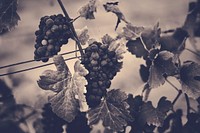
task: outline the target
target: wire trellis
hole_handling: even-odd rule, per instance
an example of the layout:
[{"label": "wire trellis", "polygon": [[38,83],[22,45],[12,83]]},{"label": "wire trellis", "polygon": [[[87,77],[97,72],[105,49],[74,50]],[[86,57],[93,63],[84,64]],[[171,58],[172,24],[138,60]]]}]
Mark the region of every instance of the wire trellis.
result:
[{"label": "wire trellis", "polygon": [[[41,65],[36,66],[23,69],[11,72],[0,74],[0,78],[1,77],[14,74],[20,73],[36,69],[51,65],[55,64],[52,62],[50,63],[49,63]],[[0,69],[2,69],[11,67],[20,65],[25,64],[31,63],[37,61],[35,60],[25,60],[27,61],[23,61],[7,65],[1,66],[0,65]],[[78,52],[80,50],[75,50],[73,51],[72,51],[60,54],[61,55],[67,55]],[[79,58],[82,56],[77,56],[76,54],[76,56],[64,59],[66,61],[72,60],[75,59]],[[42,57],[41,59],[43,59]]]}]

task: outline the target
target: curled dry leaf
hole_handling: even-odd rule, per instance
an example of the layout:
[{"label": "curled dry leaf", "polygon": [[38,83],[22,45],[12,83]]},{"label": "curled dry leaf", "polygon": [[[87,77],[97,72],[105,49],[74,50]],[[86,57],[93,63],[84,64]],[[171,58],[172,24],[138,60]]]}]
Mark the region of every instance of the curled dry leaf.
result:
[{"label": "curled dry leaf", "polygon": [[86,25],[83,29],[77,31],[77,35],[79,40],[82,45],[85,45],[89,38],[90,37],[88,33],[88,29]]},{"label": "curled dry leaf", "polygon": [[124,126],[126,126],[128,121],[132,121],[132,118],[129,113],[131,113],[127,110],[129,107],[129,106],[126,101],[126,99],[129,97],[123,92],[121,92],[118,88],[117,90],[113,90],[109,91],[107,96],[105,100],[102,101],[100,105],[95,108],[89,110],[88,113],[88,120],[90,125],[92,125],[98,123],[101,119],[103,122],[103,126],[107,128],[110,128],[115,132],[124,130]]},{"label": "curled dry leaf", "polygon": [[117,23],[115,29],[116,30],[117,29],[119,24],[121,21],[121,20],[125,22],[125,23],[129,23],[128,22],[125,18],[124,14],[122,13],[118,7],[118,2],[113,2],[115,3],[111,2],[107,2],[107,3],[103,5],[105,9],[107,12],[111,12],[115,14],[116,14],[116,15],[118,18]]},{"label": "curled dry leaf", "polygon": [[197,99],[199,96],[200,98],[200,65],[194,62],[187,62],[185,63],[184,63],[180,70],[180,78],[182,86],[182,88],[183,92],[184,92],[189,96],[192,98]]},{"label": "curled dry leaf", "polygon": [[54,113],[68,122],[70,122],[75,118],[79,111],[84,111],[88,110],[88,109],[84,95],[85,91],[85,86],[87,83],[86,79],[83,77],[88,73],[87,70],[80,64],[80,60],[76,62],[74,67],[75,71],[73,78],[62,56],[60,55],[56,55],[58,56],[54,56],[53,60],[55,65],[57,69],[57,71],[47,70],[48,73],[44,73],[38,82],[38,85],[43,89],[47,89],[56,92],[56,94],[52,96],[49,96],[49,102],[51,103],[52,109]]},{"label": "curled dry leaf", "polygon": [[96,13],[97,9],[97,8],[95,4],[96,4],[96,0],[90,0],[89,3],[88,3],[80,9],[79,8],[79,12],[80,16],[85,18],[86,19],[95,19],[94,14],[95,11]]}]

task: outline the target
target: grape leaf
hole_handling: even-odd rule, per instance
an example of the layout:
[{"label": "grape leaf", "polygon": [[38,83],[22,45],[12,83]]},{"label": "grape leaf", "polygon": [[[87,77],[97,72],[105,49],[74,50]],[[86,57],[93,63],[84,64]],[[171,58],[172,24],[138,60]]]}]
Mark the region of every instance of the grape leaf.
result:
[{"label": "grape leaf", "polygon": [[53,60],[54,60],[55,65],[57,69],[57,71],[49,70],[45,70],[40,77],[40,78],[37,82],[39,86],[39,87],[45,90],[51,90],[55,92],[60,92],[63,88],[64,86],[69,85],[69,83],[71,80],[72,76],[69,70],[69,69],[63,60],[64,59],[60,56],[54,56]]},{"label": "grape leaf", "polygon": [[126,45],[128,49],[129,52],[134,55],[138,58],[143,57],[147,57],[148,53],[149,52],[145,49],[143,44],[142,43],[140,38],[135,39],[137,40],[129,40]]},{"label": "grape leaf", "polygon": [[112,13],[116,14],[116,15],[118,18],[117,23],[115,29],[116,30],[117,29],[119,24],[121,21],[121,20],[125,22],[125,23],[129,23],[128,22],[125,18],[124,14],[122,13],[118,7],[118,1],[117,3],[107,2],[107,3],[103,5],[105,10],[108,12],[112,12]]},{"label": "grape leaf", "polygon": [[176,67],[175,62],[174,54],[171,53],[167,51],[161,51],[154,60],[153,63],[150,68],[150,73],[149,77],[148,82],[150,88],[156,88],[165,83],[165,80],[164,75],[169,76],[171,76],[177,73],[178,72],[178,68]]},{"label": "grape leaf", "polygon": [[161,43],[161,47],[160,49],[161,51],[166,50],[171,52],[175,54],[179,54],[184,50],[185,46],[185,41],[188,36],[187,30],[186,32],[185,30],[181,28],[177,28],[173,34],[171,35],[161,36],[159,40],[160,45]]},{"label": "grape leaf", "polygon": [[107,34],[102,37],[102,43],[104,44],[108,44],[109,45],[115,40],[109,35]]},{"label": "grape leaf", "polygon": [[[49,71],[54,73],[48,73],[48,75],[43,76],[43,78],[38,81],[40,88],[43,84],[42,88],[43,90],[45,86],[46,87],[50,90],[57,92],[55,95],[49,97],[49,101],[51,104],[53,112],[60,117],[69,122],[71,122],[75,117],[78,113],[80,111],[84,111],[88,110],[88,109],[84,94],[86,89],[85,90],[85,86],[87,83],[86,79],[84,77],[89,72],[80,64],[80,60],[76,62],[74,67],[75,71],[73,77],[72,77],[66,64],[62,56],[58,55],[59,56],[54,56],[54,63],[57,67],[57,71]],[[52,76],[52,75],[56,75],[57,73],[57,77]],[[54,80],[53,85],[52,83],[52,79]],[[49,84],[49,80],[50,82],[51,84]],[[59,79],[59,80],[56,79],[60,78]]]},{"label": "grape leaf", "polygon": [[146,28],[142,31],[141,36],[141,40],[144,44],[142,45],[144,45],[146,50],[151,50],[152,48],[156,48],[160,46],[158,42],[159,38],[160,38],[161,30],[159,27],[159,23],[156,23],[153,28]]},{"label": "grape leaf", "polygon": [[103,126],[111,128],[114,131],[121,131],[125,130],[122,128],[127,125],[127,121],[131,121],[132,119],[132,117],[130,115],[128,110],[127,110],[129,106],[126,101],[127,97],[128,98],[126,94],[118,89],[116,90],[112,90],[107,93],[107,97],[100,103],[100,105],[95,108],[88,111],[88,120],[90,125],[92,125],[98,123],[100,119],[101,120],[103,121]]},{"label": "grape leaf", "polygon": [[195,37],[195,32],[199,30],[200,26],[199,28],[200,22],[198,20],[198,14],[200,14],[200,1],[198,0],[195,4],[194,8],[193,6],[192,9],[189,9],[189,12],[184,23],[183,28],[189,33],[191,41],[194,43],[195,40],[192,39]]},{"label": "grape leaf", "polygon": [[103,44],[108,45],[109,45],[109,51],[114,51],[116,54],[118,60],[124,59],[123,58],[123,54],[126,53],[126,49],[124,43],[123,45],[123,40],[116,40],[112,38],[112,37],[107,34],[103,36],[102,39]]},{"label": "grape leaf", "polygon": [[143,101],[141,96],[137,95],[139,96],[132,97],[134,96],[131,94],[129,94],[128,97],[127,102],[130,106],[130,108],[129,108],[131,116],[134,116],[134,121],[128,123],[128,126],[131,126],[131,130],[130,133],[152,133],[155,128],[155,126],[151,125],[149,126],[146,122],[145,124],[140,122],[139,119],[140,114],[140,110],[142,106],[145,102]]},{"label": "grape leaf", "polygon": [[141,34],[144,29],[144,27],[140,27],[134,26],[130,23],[127,23],[125,28],[124,26],[123,29],[123,30],[120,34],[119,32],[118,38],[122,38],[125,37],[127,41],[128,40],[134,40],[139,37],[140,37]]},{"label": "grape leaf", "polygon": [[79,40],[82,45],[85,45],[88,40],[90,36],[88,34],[88,30],[87,26],[82,29],[77,31],[77,35]]},{"label": "grape leaf", "polygon": [[79,12],[80,16],[85,18],[86,19],[95,19],[94,12],[97,12],[97,8],[95,4],[96,4],[96,0],[90,0],[89,3],[88,3],[85,5],[80,9],[79,8]]},{"label": "grape leaf", "polygon": [[185,62],[181,68],[180,71],[180,81],[181,79],[182,88],[183,92],[184,92],[189,96],[196,99],[200,96],[200,65],[194,62]]},{"label": "grape leaf", "polygon": [[[128,35],[128,37],[132,40],[128,40],[127,44],[125,45],[128,47],[128,51],[130,52],[137,57],[142,57],[146,59],[151,52],[152,49],[157,49],[159,45],[160,46],[158,42],[159,40],[160,34],[160,30],[158,22],[153,28],[140,28],[139,33],[131,35],[132,33],[129,34],[128,32],[126,33],[124,33]],[[135,36],[135,39],[131,39],[131,38],[134,38]],[[134,34],[134,31],[133,32]]]},{"label": "grape leaf", "polygon": [[17,0],[1,0],[0,3],[0,33],[2,33],[4,31],[8,31],[10,30],[17,25],[19,20],[20,20],[20,18],[17,12]]},{"label": "grape leaf", "polygon": [[162,126],[165,118],[167,114],[167,113],[171,108],[172,110],[172,103],[170,101],[166,100],[166,97],[162,97],[159,101],[157,107],[153,107],[152,103],[149,100],[148,102],[143,104],[140,111],[140,117],[139,115],[140,122],[145,124],[146,122],[149,125],[154,124],[152,125],[158,126]]},{"label": "grape leaf", "polygon": [[[182,118],[181,118],[183,114],[182,112],[183,111],[179,109],[177,110],[175,111],[177,112],[171,113],[169,114],[164,121],[163,125],[162,127],[158,127],[158,132],[161,133],[167,132],[167,131],[171,133],[175,133],[180,132],[182,133],[183,131]],[[185,131],[184,133],[186,133]]]}]

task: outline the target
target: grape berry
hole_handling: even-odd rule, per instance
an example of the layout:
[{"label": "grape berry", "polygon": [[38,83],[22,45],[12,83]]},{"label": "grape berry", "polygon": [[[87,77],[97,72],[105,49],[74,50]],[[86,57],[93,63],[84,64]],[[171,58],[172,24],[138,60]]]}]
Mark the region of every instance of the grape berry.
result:
[{"label": "grape berry", "polygon": [[100,104],[101,100],[101,98],[105,96],[107,91],[105,90],[110,87],[111,83],[111,81],[117,73],[121,69],[122,65],[122,62],[119,62],[117,58],[116,53],[113,51],[108,51],[109,45],[100,43],[98,42],[94,42],[85,49],[85,53],[82,59],[82,63],[89,72],[89,73],[86,77],[88,84],[86,87],[87,91],[86,96],[86,100],[89,106],[90,107],[94,107]]},{"label": "grape berry", "polygon": [[66,19],[62,14],[58,14],[58,15],[45,16],[41,18],[41,20],[39,26],[39,30],[35,31],[36,39],[35,49],[34,56],[35,54],[34,59],[37,61],[43,60],[41,61],[46,62],[50,59],[48,58],[51,57],[59,52],[60,52],[61,48],[63,44],[67,44],[69,38],[72,38],[72,34],[70,30],[69,21],[71,21]]}]

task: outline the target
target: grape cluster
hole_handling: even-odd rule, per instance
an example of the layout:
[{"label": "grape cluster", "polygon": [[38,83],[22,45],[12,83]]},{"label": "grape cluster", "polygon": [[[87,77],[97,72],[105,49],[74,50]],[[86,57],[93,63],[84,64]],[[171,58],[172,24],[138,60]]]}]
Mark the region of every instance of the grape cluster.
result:
[{"label": "grape cluster", "polygon": [[51,107],[49,103],[47,104],[45,104],[43,108],[43,112],[42,115],[43,117],[42,122],[44,126],[43,127],[44,133],[62,133],[63,131],[63,130],[62,126],[67,123],[62,119],[60,118],[53,112]]},{"label": "grape cluster", "polygon": [[116,53],[113,51],[108,51],[109,45],[100,43],[101,42],[94,42],[88,46],[85,50],[85,53],[82,59],[82,63],[89,72],[89,73],[86,77],[88,84],[86,87],[87,91],[86,96],[86,100],[89,107],[94,107],[100,104],[101,100],[102,97],[105,96],[106,92],[107,92],[106,89],[110,87],[111,83],[111,81],[117,73],[121,69],[122,65],[122,62],[119,62],[117,58]]},{"label": "grape cluster", "polygon": [[61,46],[68,43],[68,39],[72,37],[72,33],[71,33],[69,24],[69,20],[62,15],[63,14],[59,14],[57,15],[45,16],[41,18],[39,26],[39,30],[35,31],[36,39],[35,49],[34,56],[35,54],[34,58],[37,62],[38,61],[42,60],[43,62],[47,62],[49,58],[50,57],[57,54],[61,50]]}]

